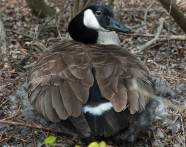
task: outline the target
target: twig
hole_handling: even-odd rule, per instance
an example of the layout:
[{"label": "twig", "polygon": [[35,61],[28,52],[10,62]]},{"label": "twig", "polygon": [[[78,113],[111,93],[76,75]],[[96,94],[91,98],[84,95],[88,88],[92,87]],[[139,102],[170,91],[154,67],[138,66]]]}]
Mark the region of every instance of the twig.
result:
[{"label": "twig", "polygon": [[35,40],[37,40],[41,32],[41,30],[42,32],[44,28],[52,21],[58,17],[61,13],[62,12],[58,13],[57,13],[53,16],[49,18],[51,19],[49,19],[43,24],[37,28],[38,32],[36,32],[36,36]]},{"label": "twig", "polygon": [[79,10],[80,4],[80,0],[75,0],[73,4],[74,4],[73,7],[73,12],[72,17],[73,17],[79,13],[77,12],[81,11]]},{"label": "twig", "polygon": [[8,60],[6,58],[7,50],[6,35],[4,25],[2,21],[1,20],[0,18],[0,56],[2,56],[4,61]]},{"label": "twig", "polygon": [[84,9],[89,5],[95,1],[93,0],[87,0],[87,2],[85,2],[83,7],[82,8]]},{"label": "twig", "polygon": [[[176,4],[176,0],[159,0],[159,1],[167,11],[172,16],[176,22],[185,33],[186,33],[186,19],[184,15],[179,9]],[[171,7],[171,11],[170,9]]]},{"label": "twig", "polygon": [[7,32],[10,32],[15,33],[19,35],[21,35],[28,38],[33,39],[33,37],[29,35],[25,34],[21,32],[19,32],[15,30],[10,29],[6,29]]},{"label": "twig", "polygon": [[50,7],[46,1],[44,0],[26,0],[27,3],[29,7],[36,16],[43,17],[53,17],[51,16],[55,15],[56,11],[54,8]]},{"label": "twig", "polygon": [[[179,81],[177,80],[182,81],[186,81],[186,78],[177,77],[173,76],[175,77],[167,76],[163,76],[164,78],[172,80],[176,80]],[[160,74],[160,76],[161,76],[161,75]]]},{"label": "twig", "polygon": [[[176,40],[185,41],[186,39],[186,35],[169,35],[171,36],[165,35],[160,35],[158,39],[156,40],[159,41],[164,41],[169,39],[170,40]],[[155,37],[155,35],[153,34],[120,34],[126,36],[143,37]]]},{"label": "twig", "polygon": [[47,49],[47,47],[45,45],[38,41],[35,41],[31,43],[32,48],[33,47],[37,47],[38,49],[38,51],[46,51]]},{"label": "twig", "polygon": [[[4,100],[0,105],[0,109],[3,105],[5,105],[9,100],[7,99]],[[6,87],[6,85],[0,86],[0,90],[1,90],[1,87],[2,89]],[[2,87],[4,87],[2,88]]]},{"label": "twig", "polygon": [[23,66],[24,69],[27,69],[32,67],[38,62],[34,61],[36,62],[32,62],[31,64]]},{"label": "twig", "polygon": [[55,21],[56,19],[55,23],[58,34],[62,42],[63,39],[59,29],[60,17],[55,16],[57,17],[56,18]]},{"label": "twig", "polygon": [[186,39],[186,35],[170,35],[169,37],[165,38],[159,38],[158,41],[161,41],[170,40],[168,41],[172,40],[176,40],[185,41]]},{"label": "twig", "polygon": [[108,4],[109,6],[113,6],[114,4],[114,0],[108,0]]},{"label": "twig", "polygon": [[[124,12],[144,12],[144,8],[137,8],[133,7],[135,8],[125,8],[121,10]],[[165,10],[161,8],[157,8],[155,9],[149,9],[149,12],[155,12],[153,11],[158,12],[164,12]]]},{"label": "twig", "polygon": [[21,106],[19,106],[14,115],[13,113],[12,115],[8,117],[3,119],[4,120],[9,120],[14,118],[20,114],[20,112]]},{"label": "twig", "polygon": [[164,18],[160,18],[159,20],[159,24],[160,24],[157,30],[157,32],[154,38],[143,45],[142,45],[138,47],[140,51],[139,52],[143,51],[144,50],[153,44],[157,41],[160,35],[163,28],[164,20]]},{"label": "twig", "polygon": [[147,8],[145,12],[144,19],[144,23],[146,27],[147,17],[148,13],[151,8],[155,2],[154,0],[153,0],[149,6]]},{"label": "twig", "polygon": [[1,124],[5,124],[17,126],[21,126],[29,128],[41,130],[49,132],[59,133],[62,134],[62,133],[67,136],[74,136],[74,134],[65,132],[64,134],[64,132],[55,130],[50,128],[44,127],[40,125],[34,124],[29,124],[17,122],[12,121],[0,120],[0,124],[3,123]]},{"label": "twig", "polygon": [[177,0],[177,3],[176,3],[180,9],[180,10],[185,11],[186,9],[186,1],[184,0]]},{"label": "twig", "polygon": [[[182,135],[185,136],[184,122],[181,114],[179,114],[181,113],[177,114],[178,118],[180,118],[181,126],[182,131]],[[185,137],[184,140],[182,140],[179,138],[180,141],[183,146],[184,147],[185,147]]]},{"label": "twig", "polygon": [[181,125],[182,129],[182,133],[185,137],[186,134],[185,133],[184,123],[182,115],[181,114],[179,115],[181,123],[182,127]]},{"label": "twig", "polygon": [[11,137],[10,136],[3,138],[2,136],[4,135],[1,135],[0,138],[0,143],[7,142]]},{"label": "twig", "polygon": [[32,137],[34,147],[37,147],[35,135],[33,129],[32,131],[32,135],[33,139]]}]

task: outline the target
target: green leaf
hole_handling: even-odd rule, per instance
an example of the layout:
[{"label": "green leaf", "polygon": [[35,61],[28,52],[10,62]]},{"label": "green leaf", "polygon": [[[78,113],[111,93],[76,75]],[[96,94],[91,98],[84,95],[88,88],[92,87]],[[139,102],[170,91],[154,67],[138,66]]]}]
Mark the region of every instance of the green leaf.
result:
[{"label": "green leaf", "polygon": [[99,143],[97,142],[93,142],[89,144],[88,147],[99,147]]},{"label": "green leaf", "polygon": [[49,136],[46,138],[45,137],[44,144],[46,145],[50,145],[48,146],[53,145],[54,145],[56,141],[56,137],[51,135]]},{"label": "green leaf", "polygon": [[82,147],[79,145],[75,145],[75,147]]},{"label": "green leaf", "polygon": [[107,147],[107,145],[105,141],[101,141],[99,144],[99,147]]}]

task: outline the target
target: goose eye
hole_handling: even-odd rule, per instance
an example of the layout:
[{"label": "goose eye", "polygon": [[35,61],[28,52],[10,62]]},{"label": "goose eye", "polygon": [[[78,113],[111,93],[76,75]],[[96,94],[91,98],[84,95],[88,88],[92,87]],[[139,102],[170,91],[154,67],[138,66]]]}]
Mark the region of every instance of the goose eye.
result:
[{"label": "goose eye", "polygon": [[99,16],[103,13],[101,11],[97,11],[95,12],[96,16]]}]

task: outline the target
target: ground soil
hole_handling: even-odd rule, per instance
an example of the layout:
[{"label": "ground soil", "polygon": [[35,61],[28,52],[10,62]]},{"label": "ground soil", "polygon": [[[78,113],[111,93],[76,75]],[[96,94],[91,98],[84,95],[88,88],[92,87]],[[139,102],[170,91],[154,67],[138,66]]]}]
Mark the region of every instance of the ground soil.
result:
[{"label": "ground soil", "polygon": [[[63,9],[64,13],[54,18],[39,18],[33,15],[24,0],[1,0],[0,5],[0,14],[6,29],[7,39],[7,61],[0,61],[0,121],[7,121],[4,123],[0,123],[0,146],[41,146],[45,138],[49,135],[57,136],[57,143],[60,146],[71,146],[75,143],[81,143],[77,137],[73,139],[69,136],[59,132],[54,129],[48,130],[45,128],[56,128],[41,117],[36,118],[27,100],[26,83],[26,78],[30,68],[37,59],[39,55],[60,40],[67,39],[68,35],[66,29],[69,18],[69,8]],[[161,79],[165,79],[176,94],[176,98],[171,101],[178,107],[186,107],[186,40],[170,39],[169,36],[174,35],[184,35],[184,33],[159,3],[145,0],[132,0],[130,1],[122,0],[116,3],[114,9],[118,17],[134,31],[134,33],[127,35],[121,34],[120,37],[122,46],[134,54],[147,65],[153,76],[160,77]],[[153,136],[151,140],[141,137],[136,146],[164,146],[185,147],[185,140],[186,134],[184,130],[186,129],[186,109],[182,108],[181,112],[176,110],[170,109],[166,111],[168,114],[164,121],[160,123],[157,122],[152,129],[153,131]],[[140,51],[139,52],[140,46],[144,44],[153,38],[157,32],[160,18],[165,18],[164,25],[158,40],[150,46],[144,50]],[[111,139],[107,141],[110,146],[117,146]]]}]

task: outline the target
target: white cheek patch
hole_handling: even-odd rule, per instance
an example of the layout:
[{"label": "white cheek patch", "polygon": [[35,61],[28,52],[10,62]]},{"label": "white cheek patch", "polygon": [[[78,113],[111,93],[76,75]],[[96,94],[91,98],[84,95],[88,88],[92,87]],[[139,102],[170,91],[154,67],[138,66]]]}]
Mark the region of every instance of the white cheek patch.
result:
[{"label": "white cheek patch", "polygon": [[98,21],[93,12],[91,9],[88,9],[84,11],[84,15],[83,22],[86,27],[89,28],[97,30],[107,31],[102,27],[101,26]]},{"label": "white cheek patch", "polygon": [[93,106],[87,105],[83,107],[83,113],[87,113],[87,112],[93,115],[99,116],[103,114],[105,112],[111,109],[112,109],[113,106],[112,105],[110,102],[105,102],[107,103],[102,103],[96,106]]}]

